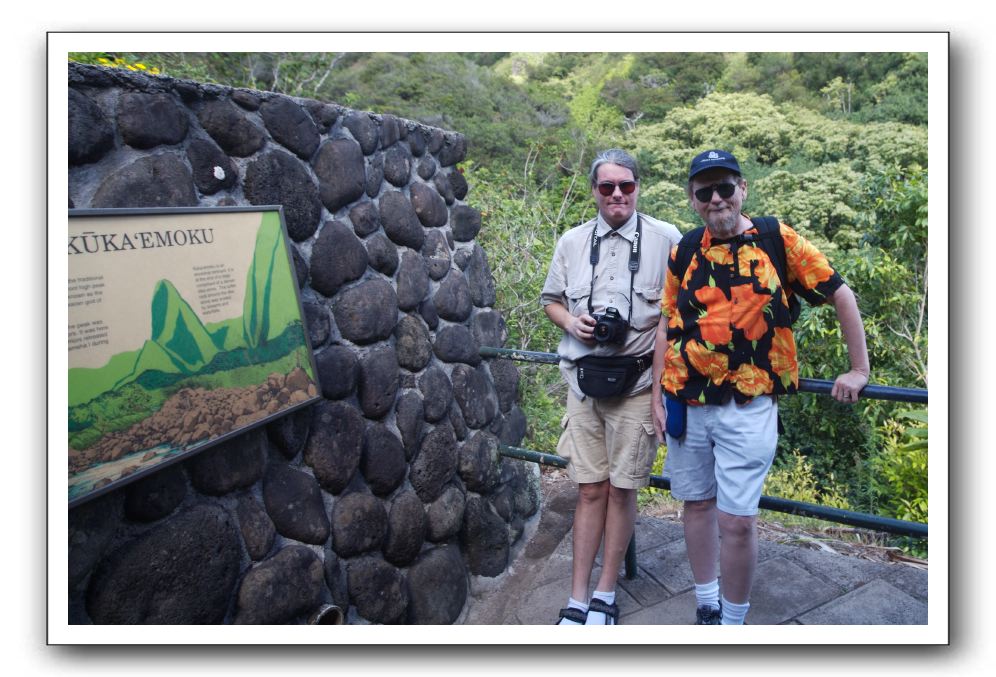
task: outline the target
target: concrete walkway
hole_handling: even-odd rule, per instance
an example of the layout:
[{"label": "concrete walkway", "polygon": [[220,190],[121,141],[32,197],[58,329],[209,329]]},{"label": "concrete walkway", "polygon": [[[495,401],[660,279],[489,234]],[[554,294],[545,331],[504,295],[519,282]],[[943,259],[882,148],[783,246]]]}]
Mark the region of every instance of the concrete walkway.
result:
[{"label": "concrete walkway", "polygon": [[[927,625],[927,571],[900,563],[884,563],[793,545],[786,545],[762,540],[759,545],[759,563],[747,621],[749,625],[774,624],[836,625]],[[555,623],[559,609],[565,605],[570,588],[571,528],[576,490],[570,480],[546,483],[542,517],[508,571],[498,578],[476,581],[463,620],[463,624],[548,624]],[[686,555],[681,524],[640,515],[636,527],[638,575],[630,581],[621,575],[616,599],[620,609],[620,624],[693,624],[695,604],[693,582]],[[599,559],[591,581],[598,580]]]}]

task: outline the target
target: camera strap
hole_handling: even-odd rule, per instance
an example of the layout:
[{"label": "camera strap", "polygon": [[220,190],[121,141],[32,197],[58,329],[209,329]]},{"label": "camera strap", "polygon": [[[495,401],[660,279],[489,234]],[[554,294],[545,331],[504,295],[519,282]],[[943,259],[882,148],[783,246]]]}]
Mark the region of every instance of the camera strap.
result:
[{"label": "camera strap", "polygon": [[[640,266],[640,253],[642,229],[642,221],[639,213],[637,213],[637,224],[630,252],[628,267],[631,274],[629,299],[628,297],[629,308],[627,323],[631,323],[632,315],[632,303],[635,275]],[[590,255],[590,261],[592,268],[591,285],[588,300],[588,314],[593,316],[594,312],[592,301],[595,276],[595,268],[600,258],[600,244],[602,239],[597,233],[598,222],[596,218],[592,233]]]}]

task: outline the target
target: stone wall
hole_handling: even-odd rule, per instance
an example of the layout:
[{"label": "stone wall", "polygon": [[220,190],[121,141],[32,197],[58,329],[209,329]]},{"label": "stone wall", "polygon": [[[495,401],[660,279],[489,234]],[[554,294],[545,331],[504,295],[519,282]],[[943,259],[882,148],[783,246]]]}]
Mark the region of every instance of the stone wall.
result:
[{"label": "stone wall", "polygon": [[511,362],[481,360],[479,346],[501,346],[506,336],[503,318],[493,309],[495,289],[485,252],[474,241],[481,227],[481,214],[464,202],[469,188],[457,166],[466,153],[464,136],[387,115],[375,115],[312,100],[69,64],[69,206],[80,208],[283,205],[308,327],[323,393],[319,402],[69,511],[69,594],[71,623],[304,623],[324,603],[341,606],[349,623],[451,623],[459,619],[475,577],[495,577],[507,568],[510,553],[539,508],[538,467],[499,457],[499,441],[516,446],[525,434],[525,418],[518,404],[518,374]]}]

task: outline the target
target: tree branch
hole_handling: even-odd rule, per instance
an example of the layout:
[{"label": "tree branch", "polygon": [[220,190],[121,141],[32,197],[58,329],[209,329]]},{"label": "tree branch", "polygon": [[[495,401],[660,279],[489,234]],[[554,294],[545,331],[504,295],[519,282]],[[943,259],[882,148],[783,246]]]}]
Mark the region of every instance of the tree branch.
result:
[{"label": "tree branch", "polygon": [[325,72],[315,87],[315,91],[318,92],[321,88],[327,78],[335,68],[337,64],[347,53],[345,52],[340,52],[335,55],[329,65]]}]

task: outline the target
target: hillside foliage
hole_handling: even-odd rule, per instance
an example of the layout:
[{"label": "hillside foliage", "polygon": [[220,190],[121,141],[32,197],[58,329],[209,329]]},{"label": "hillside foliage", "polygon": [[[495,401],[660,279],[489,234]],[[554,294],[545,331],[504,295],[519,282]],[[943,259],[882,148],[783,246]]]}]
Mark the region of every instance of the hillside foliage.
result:
[{"label": "hillside foliage", "polygon": [[[703,148],[724,147],[739,157],[749,184],[748,214],[777,216],[822,248],[855,292],[866,324],[874,384],[927,388],[927,187],[927,56],[919,53],[246,53],[73,54],[76,61],[139,63],[173,77],[281,92],[412,119],[466,134],[468,158],[461,166],[472,188],[467,200],[482,212],[481,244],[487,252],[498,290],[497,306],[508,322],[511,347],[555,352],[560,332],[545,318],[538,300],[555,241],[568,228],[595,215],[586,170],[596,151],[616,145],[633,153],[642,165],[640,210],[676,224],[683,232],[699,224],[683,192],[688,160]],[[784,496],[925,522],[927,518],[926,411],[903,404],[866,400],[844,407],[826,397],[803,395],[781,400],[785,429],[771,485]],[[530,426],[525,445],[547,452],[555,448],[565,392],[555,368],[523,365],[521,389]],[[849,366],[832,307],[806,308],[796,327],[802,376],[831,379]]]}]

